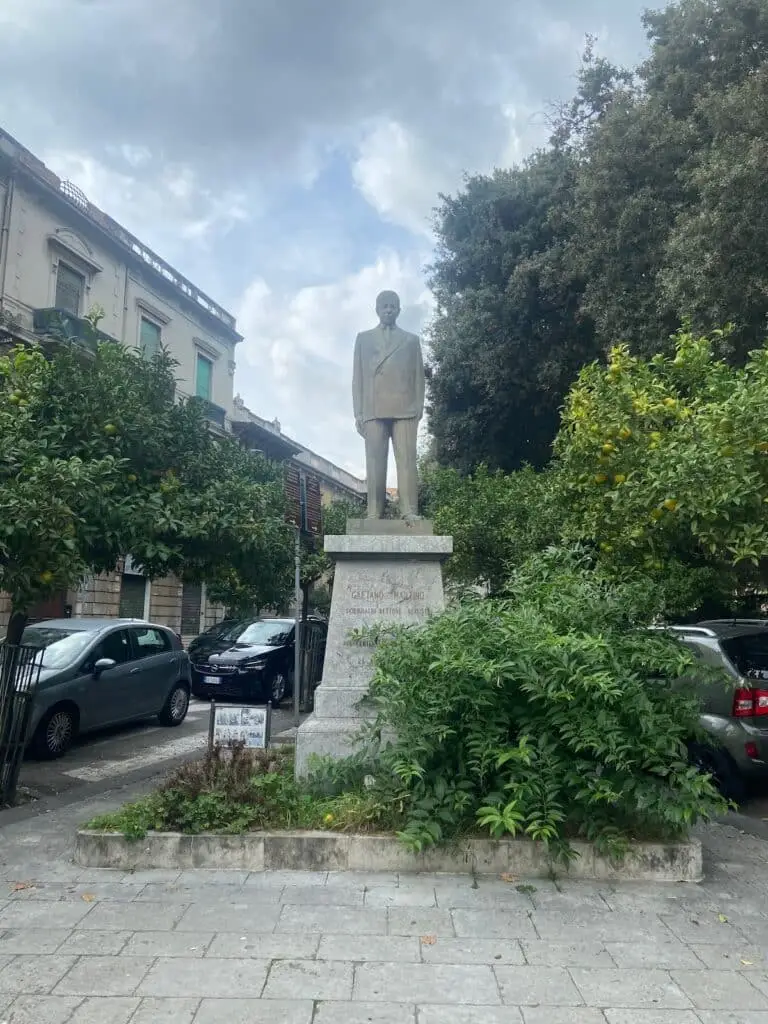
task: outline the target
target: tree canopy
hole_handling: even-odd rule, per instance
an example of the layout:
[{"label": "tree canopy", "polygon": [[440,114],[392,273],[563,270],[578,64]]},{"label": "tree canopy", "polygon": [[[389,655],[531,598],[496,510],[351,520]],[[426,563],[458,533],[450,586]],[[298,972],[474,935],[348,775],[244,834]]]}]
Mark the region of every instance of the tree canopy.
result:
[{"label": "tree canopy", "polygon": [[212,598],[224,600],[246,588],[261,607],[278,601],[290,585],[290,532],[284,524],[283,470],[247,452],[234,439],[212,435],[197,399],[175,401],[174,362],[164,352],[150,362],[117,344],[105,343],[91,356],[71,344],[60,345],[49,359],[40,349],[19,348],[0,358],[0,588],[12,596],[12,637],[32,605],[58,591],[77,586],[85,573],[114,570],[119,558],[129,553],[150,577],[173,573],[190,580],[207,582]]},{"label": "tree canopy", "polygon": [[703,610],[720,613],[749,605],[749,596],[764,593],[768,571],[768,344],[751,352],[744,366],[734,366],[716,352],[724,347],[721,334],[709,338],[684,329],[676,334],[672,352],[646,357],[632,355],[627,346],[615,346],[606,365],[597,361],[584,368],[567,396],[553,460],[545,470],[490,474],[483,466],[467,478],[452,470],[432,469],[426,479],[430,508],[439,529],[454,534],[454,553],[447,566],[449,579],[464,585],[485,584],[492,593],[503,594],[514,571],[547,547],[577,546],[606,579],[647,579],[657,601],[656,613],[677,617]]},{"label": "tree canopy", "polygon": [[[636,69],[617,68],[599,56],[590,40],[579,76],[576,95],[554,113],[550,145],[519,167],[469,178],[458,196],[443,196],[436,217],[438,251],[430,276],[438,307],[430,333],[433,357],[429,392],[437,461],[467,474],[483,463],[509,472],[527,462],[538,468],[549,462],[561,404],[579,369],[621,342],[642,356],[672,351],[671,337],[687,321],[697,333],[711,334],[719,352],[738,366],[763,339],[768,303],[768,193],[764,170],[768,156],[768,0],[681,0],[643,17],[651,51]],[[734,326],[726,335],[712,334],[727,322]]]}]

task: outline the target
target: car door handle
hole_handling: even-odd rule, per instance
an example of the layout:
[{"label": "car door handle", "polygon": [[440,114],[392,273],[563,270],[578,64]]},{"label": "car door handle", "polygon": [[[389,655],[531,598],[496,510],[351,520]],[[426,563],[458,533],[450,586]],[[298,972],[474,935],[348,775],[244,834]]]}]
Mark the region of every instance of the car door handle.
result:
[{"label": "car door handle", "polygon": [[141,671],[139,667],[137,667],[130,670],[130,674],[133,675],[137,674]]}]

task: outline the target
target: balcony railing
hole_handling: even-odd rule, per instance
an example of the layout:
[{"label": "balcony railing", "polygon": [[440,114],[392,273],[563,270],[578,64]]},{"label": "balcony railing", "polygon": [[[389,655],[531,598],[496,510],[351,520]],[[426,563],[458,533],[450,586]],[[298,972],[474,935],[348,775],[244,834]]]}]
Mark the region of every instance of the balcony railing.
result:
[{"label": "balcony railing", "polygon": [[190,399],[201,406],[203,413],[208,420],[223,430],[226,429],[226,410],[212,402],[199,396],[194,396]]},{"label": "balcony railing", "polygon": [[35,333],[61,341],[73,341],[95,353],[97,346],[100,342],[115,342],[114,338],[104,332],[94,328],[86,319],[75,316],[66,310],[55,308],[42,308],[33,311],[33,328]]}]

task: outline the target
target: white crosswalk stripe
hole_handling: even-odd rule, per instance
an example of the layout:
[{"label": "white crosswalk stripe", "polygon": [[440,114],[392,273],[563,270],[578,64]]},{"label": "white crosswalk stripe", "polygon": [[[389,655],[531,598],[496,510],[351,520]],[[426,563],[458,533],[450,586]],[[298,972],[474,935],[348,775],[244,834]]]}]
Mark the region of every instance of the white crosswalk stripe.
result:
[{"label": "white crosswalk stripe", "polygon": [[70,777],[86,782],[95,782],[125,774],[187,754],[203,751],[207,742],[207,733],[200,732],[192,735],[182,736],[161,745],[150,747],[130,757],[112,760],[106,759],[71,769],[63,773]]}]

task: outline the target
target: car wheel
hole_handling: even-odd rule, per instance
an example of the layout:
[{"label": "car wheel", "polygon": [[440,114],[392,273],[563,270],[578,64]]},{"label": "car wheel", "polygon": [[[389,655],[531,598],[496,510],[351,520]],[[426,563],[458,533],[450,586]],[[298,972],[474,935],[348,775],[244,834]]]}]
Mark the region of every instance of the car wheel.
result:
[{"label": "car wheel", "polygon": [[285,698],[287,689],[287,683],[285,675],[278,671],[272,678],[269,684],[267,698],[271,703],[273,707],[278,707]]},{"label": "car wheel", "polygon": [[725,799],[738,803],[742,802],[746,795],[746,787],[744,781],[735,765],[725,752],[703,744],[692,743],[689,749],[690,760],[699,770],[712,776],[712,781],[715,787]]},{"label": "car wheel", "polygon": [[170,692],[163,708],[158,717],[161,724],[168,727],[176,727],[181,725],[186,717],[189,706],[189,689],[185,683],[179,683]]},{"label": "car wheel", "polygon": [[71,747],[77,733],[77,719],[73,711],[67,708],[53,708],[44,717],[39,724],[32,742],[32,749],[34,754],[41,759],[50,760],[59,758],[66,754]]}]

